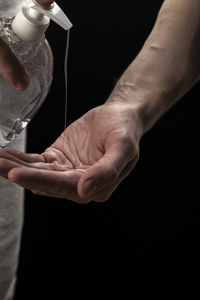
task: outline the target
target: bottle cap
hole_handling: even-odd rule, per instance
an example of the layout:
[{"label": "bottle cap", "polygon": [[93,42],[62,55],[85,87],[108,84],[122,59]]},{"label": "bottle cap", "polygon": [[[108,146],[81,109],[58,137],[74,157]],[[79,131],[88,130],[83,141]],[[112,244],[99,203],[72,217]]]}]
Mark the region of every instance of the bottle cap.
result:
[{"label": "bottle cap", "polygon": [[21,40],[26,41],[37,41],[43,36],[47,29],[49,25],[51,19],[63,28],[63,29],[68,30],[72,27],[72,24],[65,14],[61,9],[55,2],[48,6],[42,6],[38,4],[35,0],[30,0],[30,4],[23,6],[17,14],[13,21],[12,26],[13,31]]}]

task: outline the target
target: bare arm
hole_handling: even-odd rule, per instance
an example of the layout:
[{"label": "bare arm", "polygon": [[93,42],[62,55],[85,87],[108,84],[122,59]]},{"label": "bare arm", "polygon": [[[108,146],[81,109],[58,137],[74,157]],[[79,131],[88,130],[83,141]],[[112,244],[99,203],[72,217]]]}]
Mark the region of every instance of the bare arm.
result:
[{"label": "bare arm", "polygon": [[166,0],[161,8],[155,25],[152,31],[138,55],[121,77],[109,98],[108,102],[125,102],[138,111],[142,129],[142,134],[148,131],[163,114],[174,104],[197,82],[200,77],[200,0]]},{"label": "bare arm", "polygon": [[134,168],[139,158],[139,144],[141,136],[147,132],[164,113],[174,104],[196,83],[200,76],[200,0],[166,0],[161,9],[152,32],[138,55],[127,69],[119,80],[106,103],[89,111],[79,119],[66,128],[62,135],[42,154],[28,154],[1,149],[0,154],[0,174],[20,185],[31,190],[37,194],[69,199],[81,203],[93,201],[101,202],[107,200],[120,183],[125,179]]}]

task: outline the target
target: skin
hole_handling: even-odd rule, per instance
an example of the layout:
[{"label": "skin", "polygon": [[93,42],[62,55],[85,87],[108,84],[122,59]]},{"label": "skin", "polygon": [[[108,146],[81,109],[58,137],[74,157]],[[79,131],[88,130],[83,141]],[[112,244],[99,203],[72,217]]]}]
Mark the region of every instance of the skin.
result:
[{"label": "skin", "polygon": [[[120,183],[134,168],[139,158],[139,144],[143,135],[152,128],[159,118],[185,94],[200,79],[200,0],[191,1],[185,0],[166,0],[160,10],[156,24],[140,52],[120,78],[105,104],[91,110],[69,126],[57,140],[43,154],[28,154],[4,149],[0,149],[0,174],[6,178],[40,195],[45,195],[57,198],[65,198],[80,203],[87,203],[91,201],[103,202],[107,200]],[[43,6],[53,1],[40,1]],[[5,61],[9,65],[12,69],[12,63]],[[0,53],[4,56],[4,51]]]},{"label": "skin", "polygon": [[[14,55],[6,43],[0,38],[0,73],[12,86],[18,90],[24,90],[29,86],[30,82],[30,78],[24,67],[21,63]],[[38,0],[37,2],[42,5],[49,5],[55,1],[51,0]]]},{"label": "skin", "polygon": [[30,82],[30,78],[24,67],[18,60],[14,55],[10,49],[2,39],[0,37],[0,73],[10,84],[11,85],[18,90],[25,90],[28,86]]}]

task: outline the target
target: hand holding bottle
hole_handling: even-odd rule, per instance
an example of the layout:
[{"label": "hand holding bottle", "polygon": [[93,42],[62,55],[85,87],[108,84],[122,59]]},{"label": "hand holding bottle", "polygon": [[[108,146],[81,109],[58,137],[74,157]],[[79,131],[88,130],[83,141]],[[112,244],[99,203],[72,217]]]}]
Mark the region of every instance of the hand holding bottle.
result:
[{"label": "hand holding bottle", "polygon": [[[50,18],[67,31],[73,26],[67,17],[60,7],[56,4],[49,6],[40,5],[34,1],[30,1],[27,5],[22,6],[14,18],[4,17],[0,18],[0,37],[9,45],[7,46],[2,42],[3,55],[11,57],[15,64],[7,58],[6,66],[1,69],[4,71],[4,77],[0,76],[0,88],[1,92],[0,97],[0,147],[4,147],[10,142],[14,140],[22,131],[32,119],[44,101],[51,87],[53,76],[53,55],[49,44],[45,37],[45,33],[50,23]],[[22,86],[18,87],[20,82],[23,82],[23,73],[26,74],[25,69],[29,71],[30,81]],[[16,85],[14,81],[15,78],[13,74],[20,73],[16,76],[18,80]],[[8,84],[11,82],[18,91]],[[19,71],[21,66],[22,76]],[[1,63],[5,63],[4,59]],[[15,68],[16,63],[18,67]],[[7,74],[5,72],[8,68]],[[13,71],[9,73],[10,69]],[[20,62],[15,58],[17,57]]]},{"label": "hand holding bottle", "polygon": [[[22,90],[26,89],[29,85],[30,81],[30,78],[27,72],[24,67],[21,63],[15,56],[6,43],[0,38],[0,73],[9,83],[11,85],[18,90]],[[51,0],[37,0],[37,2],[41,5],[49,5],[55,1]]]}]

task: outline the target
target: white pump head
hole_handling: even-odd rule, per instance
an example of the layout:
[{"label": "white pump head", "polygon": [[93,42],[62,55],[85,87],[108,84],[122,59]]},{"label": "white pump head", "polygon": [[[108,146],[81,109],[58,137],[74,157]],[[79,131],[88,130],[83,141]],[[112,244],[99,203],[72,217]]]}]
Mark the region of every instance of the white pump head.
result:
[{"label": "white pump head", "polygon": [[59,25],[66,30],[70,29],[73,26],[67,17],[58,5],[54,3],[48,6],[42,6],[38,4],[35,0],[31,0],[29,5],[23,6],[14,19],[12,25],[12,30],[21,40],[26,41],[35,41],[39,40],[46,31],[49,25],[51,19]]}]

